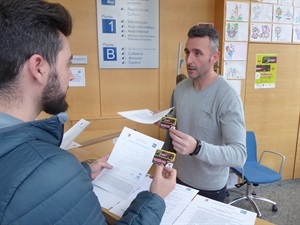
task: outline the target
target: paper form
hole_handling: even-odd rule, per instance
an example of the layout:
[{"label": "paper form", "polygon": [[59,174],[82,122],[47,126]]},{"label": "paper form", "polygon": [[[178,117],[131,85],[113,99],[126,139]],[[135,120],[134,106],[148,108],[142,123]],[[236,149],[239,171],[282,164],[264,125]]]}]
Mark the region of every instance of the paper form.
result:
[{"label": "paper form", "polygon": [[80,146],[80,145],[74,142],[73,142],[76,138],[90,123],[90,122],[83,119],[80,119],[79,121],[66,132],[65,133],[63,137],[63,139],[60,147],[63,149],[69,149]]},{"label": "paper form", "polygon": [[[178,184],[176,184],[175,188],[165,199],[166,209],[164,214],[160,225],[166,225],[173,224],[177,218],[188,205],[197,194],[198,190],[194,189]],[[140,187],[131,197],[127,199],[122,201],[113,207],[109,211],[114,214],[120,217],[121,217],[139,192],[141,192],[145,190],[149,190],[152,179],[148,177],[146,177],[143,182],[143,183]]]},{"label": "paper form", "polygon": [[166,225],[173,224],[178,217],[185,209],[191,202],[193,198],[197,195],[198,191],[199,190],[197,190],[183,185],[177,184],[174,190],[165,198],[166,208],[165,212],[164,214],[160,225]]},{"label": "paper form", "polygon": [[108,160],[108,163],[114,167],[111,169],[104,169],[99,175],[93,182],[93,184],[124,199],[128,197],[142,181],[152,165],[152,160],[157,149],[162,148],[164,142],[160,140],[151,137],[126,127],[124,127],[112,151]]},{"label": "paper form", "polygon": [[93,186],[93,190],[97,197],[99,202],[100,202],[102,208],[108,209],[108,210],[117,204],[121,201],[123,200],[123,199],[95,185]]},{"label": "paper form", "polygon": [[122,216],[133,200],[134,200],[138,193],[142,192],[143,191],[149,190],[152,179],[147,175],[143,181],[141,183],[138,188],[134,191],[130,197],[125,200],[123,200],[121,201],[109,210],[112,213],[120,217],[122,217]]},{"label": "paper form", "polygon": [[134,110],[130,111],[118,112],[118,114],[128,119],[139,123],[148,124],[153,124],[157,122],[164,116],[168,114],[173,108],[174,107],[167,109],[157,113],[153,114],[153,112],[148,109]]},{"label": "paper form", "polygon": [[116,207],[120,212],[117,211],[113,212],[116,215],[122,215],[128,207],[133,199],[135,198],[138,193],[145,190],[149,190],[151,179],[148,177],[151,176],[147,174],[145,178],[132,194],[129,194],[127,199],[125,201],[124,199],[109,192],[95,185],[94,186],[93,190],[97,197],[101,205],[101,207],[109,210],[110,209],[117,205],[118,203],[123,202],[123,201],[127,203],[128,201],[128,205],[124,205],[124,207],[121,206],[120,208]]},{"label": "paper form", "polygon": [[197,195],[189,205],[179,217],[173,225],[184,225],[191,224],[195,225],[210,224],[235,225],[254,225],[256,218],[256,213],[249,211],[233,206],[207,198],[203,197],[204,196]]}]

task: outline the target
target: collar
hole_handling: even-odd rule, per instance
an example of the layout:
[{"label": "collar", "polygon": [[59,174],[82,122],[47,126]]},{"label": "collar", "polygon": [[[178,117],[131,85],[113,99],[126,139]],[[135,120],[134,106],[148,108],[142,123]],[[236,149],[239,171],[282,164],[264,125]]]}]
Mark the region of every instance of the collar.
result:
[{"label": "collar", "polygon": [[16,125],[25,122],[17,118],[4,113],[1,113],[0,111],[0,128],[2,128]]}]

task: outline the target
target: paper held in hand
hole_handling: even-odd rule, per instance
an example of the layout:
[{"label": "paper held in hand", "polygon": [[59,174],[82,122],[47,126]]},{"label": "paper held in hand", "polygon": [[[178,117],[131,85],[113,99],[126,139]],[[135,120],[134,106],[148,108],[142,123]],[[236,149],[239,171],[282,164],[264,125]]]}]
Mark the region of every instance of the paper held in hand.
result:
[{"label": "paper held in hand", "polygon": [[93,184],[113,194],[125,199],[132,193],[144,178],[150,169],[152,165],[152,160],[157,149],[160,149],[163,145],[163,141],[156,139],[126,127],[124,127],[112,151],[108,160],[108,163],[114,167],[111,169],[104,169],[99,175],[93,182]]},{"label": "paper held in hand", "polygon": [[164,116],[168,114],[173,108],[174,107],[170,108],[154,114],[153,112],[148,109],[135,110],[129,111],[118,112],[118,114],[128,119],[139,123],[148,124],[153,124],[157,122]]}]

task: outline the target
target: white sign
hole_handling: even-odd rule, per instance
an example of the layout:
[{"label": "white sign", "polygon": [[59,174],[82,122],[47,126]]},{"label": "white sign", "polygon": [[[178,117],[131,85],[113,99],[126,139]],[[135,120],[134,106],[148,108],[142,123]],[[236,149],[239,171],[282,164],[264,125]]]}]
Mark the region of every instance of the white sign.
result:
[{"label": "white sign", "polygon": [[70,69],[74,77],[74,79],[69,82],[69,86],[72,87],[84,87],[85,85],[85,68],[83,67],[70,67]]},{"label": "white sign", "polygon": [[99,61],[99,68],[159,68],[159,54],[158,50],[159,46],[159,26],[159,0],[145,0],[141,1],[131,0],[124,0],[120,1],[114,0],[97,0],[98,39]]}]

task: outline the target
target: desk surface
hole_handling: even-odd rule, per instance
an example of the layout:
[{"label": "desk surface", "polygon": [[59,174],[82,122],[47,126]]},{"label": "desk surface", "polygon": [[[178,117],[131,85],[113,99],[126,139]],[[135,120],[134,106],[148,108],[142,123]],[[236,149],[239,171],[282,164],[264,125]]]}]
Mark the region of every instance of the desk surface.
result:
[{"label": "desk surface", "polygon": [[[73,154],[81,161],[94,157],[99,158],[111,152],[113,148],[113,139],[109,139],[97,143],[79,148],[72,149],[69,151]],[[85,142],[89,140],[94,139],[93,140],[98,138],[96,132],[87,132],[89,131],[85,132],[76,139],[76,142],[81,143]],[[107,210],[103,208],[103,212],[105,216],[108,223],[113,224],[119,219],[119,217],[111,213]],[[256,225],[272,225],[273,223],[257,218],[255,224]],[[109,137],[109,134],[102,134],[106,137]]]}]

